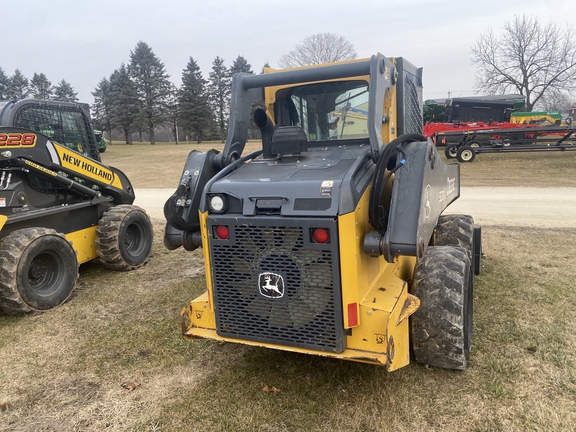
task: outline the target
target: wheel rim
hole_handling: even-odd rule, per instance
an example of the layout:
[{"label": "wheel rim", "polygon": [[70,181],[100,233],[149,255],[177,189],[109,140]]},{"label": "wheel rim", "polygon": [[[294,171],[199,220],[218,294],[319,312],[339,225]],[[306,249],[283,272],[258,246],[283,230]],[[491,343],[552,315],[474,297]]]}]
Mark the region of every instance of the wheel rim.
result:
[{"label": "wheel rim", "polygon": [[448,152],[453,158],[456,158],[457,156],[457,150],[455,146],[451,146],[453,147],[449,147]]},{"label": "wheel rim", "polygon": [[478,148],[481,146],[477,143],[475,142],[470,144],[469,143],[470,147],[474,148]]},{"label": "wheel rim", "polygon": [[37,255],[30,263],[28,270],[28,282],[31,289],[36,295],[46,297],[54,294],[58,291],[62,278],[60,270],[65,264],[62,258],[57,254],[51,251],[47,251]]},{"label": "wheel rim", "polygon": [[473,153],[472,150],[469,150],[467,149],[461,152],[461,159],[465,161],[469,161],[473,157]]},{"label": "wheel rim", "polygon": [[141,224],[137,223],[132,223],[127,227],[126,232],[125,240],[124,244],[127,252],[133,256],[137,256],[144,252],[146,247],[145,234],[145,228]]}]

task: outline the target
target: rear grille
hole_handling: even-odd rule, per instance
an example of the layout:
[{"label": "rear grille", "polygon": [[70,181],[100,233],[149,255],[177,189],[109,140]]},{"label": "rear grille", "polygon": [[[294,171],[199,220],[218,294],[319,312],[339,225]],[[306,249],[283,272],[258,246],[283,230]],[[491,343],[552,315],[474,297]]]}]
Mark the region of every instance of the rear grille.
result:
[{"label": "rear grille", "polygon": [[396,63],[399,74],[399,78],[397,82],[398,102],[397,113],[398,131],[398,135],[412,133],[422,134],[423,126],[422,103],[422,69],[416,67],[409,62],[402,58],[397,58]]},{"label": "rear grille", "polygon": [[414,78],[410,76],[406,76],[404,81],[405,85],[404,90],[404,133],[422,133],[422,111],[421,102],[420,102],[417,88],[413,80]]},{"label": "rear grille", "polygon": [[[211,234],[216,225],[227,225],[230,232],[229,240],[219,240],[211,237],[211,257],[217,332],[222,336],[327,351],[340,352],[344,350],[340,287],[338,268],[337,226],[334,220],[316,220],[303,224],[301,220],[272,217],[258,219],[217,217],[208,218],[208,229]],[[311,226],[330,229],[331,240],[328,244],[320,245],[311,242],[309,233]]]}]

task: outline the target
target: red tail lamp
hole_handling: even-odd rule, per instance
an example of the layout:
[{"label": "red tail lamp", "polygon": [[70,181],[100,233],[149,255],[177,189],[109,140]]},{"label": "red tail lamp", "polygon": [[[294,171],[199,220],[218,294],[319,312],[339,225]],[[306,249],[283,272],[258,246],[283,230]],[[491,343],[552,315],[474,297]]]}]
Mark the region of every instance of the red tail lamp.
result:
[{"label": "red tail lamp", "polygon": [[328,243],[330,237],[329,232],[329,230],[324,228],[316,228],[312,230],[312,238],[314,242],[322,244],[327,243]]},{"label": "red tail lamp", "polygon": [[214,231],[217,238],[223,240],[225,240],[229,238],[229,230],[227,226],[221,225],[219,226],[217,226]]}]

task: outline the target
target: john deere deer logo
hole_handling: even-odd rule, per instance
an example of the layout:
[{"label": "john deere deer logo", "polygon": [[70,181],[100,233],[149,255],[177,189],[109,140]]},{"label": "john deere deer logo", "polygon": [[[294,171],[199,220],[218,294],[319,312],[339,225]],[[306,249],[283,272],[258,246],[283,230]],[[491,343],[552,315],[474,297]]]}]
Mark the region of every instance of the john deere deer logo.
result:
[{"label": "john deere deer logo", "polygon": [[284,296],[284,281],[281,275],[269,272],[265,272],[259,274],[259,291],[262,296],[270,298],[280,298]]}]

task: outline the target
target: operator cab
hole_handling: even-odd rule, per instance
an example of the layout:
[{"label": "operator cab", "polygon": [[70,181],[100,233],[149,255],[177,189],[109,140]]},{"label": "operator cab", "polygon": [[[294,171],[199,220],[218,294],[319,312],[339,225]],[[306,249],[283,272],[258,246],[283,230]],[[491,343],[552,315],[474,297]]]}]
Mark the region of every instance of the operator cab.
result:
[{"label": "operator cab", "polygon": [[0,126],[18,127],[35,131],[44,135],[56,142],[99,162],[101,161],[98,148],[91,124],[88,104],[30,99],[8,101],[0,101]]}]

